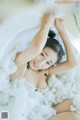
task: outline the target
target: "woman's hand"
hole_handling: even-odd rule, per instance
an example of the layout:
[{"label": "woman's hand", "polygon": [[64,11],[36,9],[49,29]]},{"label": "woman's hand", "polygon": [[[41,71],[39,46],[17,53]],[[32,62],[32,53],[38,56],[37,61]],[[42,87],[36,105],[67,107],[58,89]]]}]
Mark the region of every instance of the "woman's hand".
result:
[{"label": "woman's hand", "polygon": [[49,13],[47,13],[43,15],[42,22],[42,26],[49,25],[50,25],[51,28],[53,26],[54,18],[53,14]]},{"label": "woman's hand", "polygon": [[55,25],[58,31],[60,32],[64,32],[65,30],[64,20],[60,18],[61,19],[56,18],[55,21]]}]

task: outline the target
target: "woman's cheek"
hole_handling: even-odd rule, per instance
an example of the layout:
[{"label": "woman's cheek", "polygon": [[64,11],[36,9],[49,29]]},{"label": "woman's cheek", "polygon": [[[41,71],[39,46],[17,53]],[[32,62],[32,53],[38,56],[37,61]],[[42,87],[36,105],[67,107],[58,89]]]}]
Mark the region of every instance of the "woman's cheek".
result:
[{"label": "woman's cheek", "polygon": [[45,69],[49,68],[49,65],[47,65],[46,64]]},{"label": "woman's cheek", "polygon": [[48,65],[47,68],[50,68],[51,66],[52,65]]}]

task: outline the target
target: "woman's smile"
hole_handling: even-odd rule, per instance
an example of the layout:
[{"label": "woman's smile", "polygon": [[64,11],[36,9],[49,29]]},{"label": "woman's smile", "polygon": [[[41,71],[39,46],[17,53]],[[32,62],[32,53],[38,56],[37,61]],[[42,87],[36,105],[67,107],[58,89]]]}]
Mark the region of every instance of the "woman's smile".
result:
[{"label": "woman's smile", "polygon": [[39,68],[37,64],[36,64],[34,60],[33,64],[34,68]]}]

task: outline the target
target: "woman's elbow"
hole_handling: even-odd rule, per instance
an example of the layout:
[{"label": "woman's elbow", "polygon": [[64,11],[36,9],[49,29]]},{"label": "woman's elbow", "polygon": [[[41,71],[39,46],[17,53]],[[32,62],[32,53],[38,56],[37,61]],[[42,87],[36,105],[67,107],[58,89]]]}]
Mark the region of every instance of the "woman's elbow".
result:
[{"label": "woman's elbow", "polygon": [[74,68],[78,66],[79,64],[79,60],[74,61],[76,62],[71,62],[70,64],[71,68]]}]

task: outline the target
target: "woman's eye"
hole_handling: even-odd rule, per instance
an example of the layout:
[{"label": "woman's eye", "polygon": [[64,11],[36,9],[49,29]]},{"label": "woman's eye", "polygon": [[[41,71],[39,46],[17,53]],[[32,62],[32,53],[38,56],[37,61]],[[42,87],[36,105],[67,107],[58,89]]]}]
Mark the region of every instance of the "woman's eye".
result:
[{"label": "woman's eye", "polygon": [[51,63],[47,62],[48,65],[51,65],[49,64]]},{"label": "woman's eye", "polygon": [[42,56],[44,57],[44,54],[42,52],[41,55]]}]

